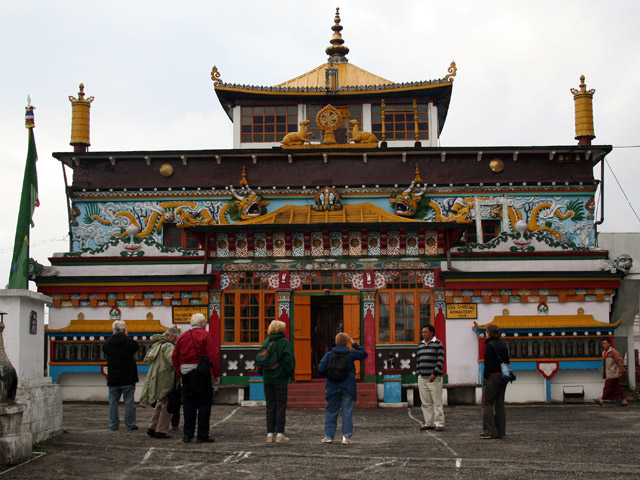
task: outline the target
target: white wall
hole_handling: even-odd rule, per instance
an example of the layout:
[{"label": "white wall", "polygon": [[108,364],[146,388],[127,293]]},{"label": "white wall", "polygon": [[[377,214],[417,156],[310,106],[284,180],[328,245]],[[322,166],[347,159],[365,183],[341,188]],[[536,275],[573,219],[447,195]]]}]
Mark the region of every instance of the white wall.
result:
[{"label": "white wall", "polygon": [[[79,401],[102,402],[108,402],[108,390],[106,377],[99,373],[63,373],[58,379],[57,383],[62,386],[63,397],[63,401]],[[146,377],[146,373],[139,372],[139,381],[136,385],[135,396],[135,401],[138,402],[141,394]],[[108,410],[105,406],[105,419],[108,420]],[[121,417],[124,415],[123,409],[120,413]]]}]

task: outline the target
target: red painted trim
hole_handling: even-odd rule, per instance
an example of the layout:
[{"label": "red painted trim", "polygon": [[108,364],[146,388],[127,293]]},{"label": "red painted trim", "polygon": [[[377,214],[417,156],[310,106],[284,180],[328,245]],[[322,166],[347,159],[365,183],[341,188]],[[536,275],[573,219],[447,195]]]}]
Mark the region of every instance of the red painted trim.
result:
[{"label": "red painted trim", "polygon": [[618,288],[620,284],[620,280],[590,280],[568,279],[565,281],[552,281],[548,279],[544,279],[523,281],[516,281],[512,279],[506,279],[498,281],[470,281],[466,282],[454,281],[447,281],[445,278],[445,284],[446,288],[451,290],[458,289],[495,289],[506,288],[510,289],[535,288],[543,288],[547,289],[558,288]]},{"label": "red painted trim", "polygon": [[48,259],[52,265],[73,264],[101,264],[120,263],[124,265],[133,264],[162,263],[177,263],[181,264],[188,263],[202,263],[205,257],[198,254],[198,256],[179,257],[171,256],[161,256],[139,257],[134,258],[130,257],[102,257],[51,257]]},{"label": "red painted trim", "polygon": [[375,317],[373,313],[375,306],[371,308],[367,308],[364,315],[363,324],[363,347],[369,354],[364,361],[364,374],[367,376],[371,376],[376,375],[375,362],[376,357],[375,340],[376,331],[375,326]]},{"label": "red painted trim", "polygon": [[529,252],[525,253],[521,252],[478,252],[468,253],[452,252],[452,258],[487,258],[514,257],[520,259],[531,257],[592,257],[605,259],[608,258],[608,253],[601,251],[543,251],[541,252]]},{"label": "red painted trim", "polygon": [[[444,350],[446,353],[446,322],[445,315],[442,309],[438,309],[435,315],[434,324],[436,331],[436,338],[440,340],[443,344]],[[444,364],[443,369],[443,374],[447,374],[447,355],[445,354]]]},{"label": "red painted trim", "polygon": [[117,293],[138,292],[161,291],[208,291],[209,285],[188,285],[184,286],[170,285],[156,286],[158,285],[143,285],[141,286],[83,286],[40,287],[38,291],[45,294],[64,293]]}]

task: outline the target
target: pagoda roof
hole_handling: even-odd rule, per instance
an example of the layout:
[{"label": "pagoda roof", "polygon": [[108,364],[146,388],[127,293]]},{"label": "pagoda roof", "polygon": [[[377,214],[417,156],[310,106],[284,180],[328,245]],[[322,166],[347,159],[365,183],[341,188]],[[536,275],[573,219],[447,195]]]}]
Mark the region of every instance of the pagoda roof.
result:
[{"label": "pagoda roof", "polygon": [[337,68],[340,81],[340,86],[351,87],[381,86],[394,84],[394,82],[367,71],[350,63],[343,63],[334,66],[328,63],[324,63],[310,71],[297,77],[281,83],[275,86],[280,88],[284,87],[289,88],[314,88],[325,87],[326,79],[326,71],[328,67]]},{"label": "pagoda roof", "polygon": [[[336,9],[334,24],[331,28],[334,33],[330,40],[330,46],[324,50],[328,56],[327,62],[303,74],[273,86],[259,86],[224,82],[216,66],[214,66],[211,74],[216,94],[229,117],[232,118],[233,107],[240,102],[263,102],[267,104],[275,101],[289,103],[303,103],[311,101],[337,104],[348,101],[378,102],[387,98],[399,98],[400,103],[418,98],[439,104],[439,125],[443,127],[450,100],[453,81],[457,71],[455,62],[452,62],[445,77],[440,79],[397,83],[349,63],[346,56],[350,50],[344,43],[341,32],[339,9]],[[348,97],[357,96],[357,100]]]}]

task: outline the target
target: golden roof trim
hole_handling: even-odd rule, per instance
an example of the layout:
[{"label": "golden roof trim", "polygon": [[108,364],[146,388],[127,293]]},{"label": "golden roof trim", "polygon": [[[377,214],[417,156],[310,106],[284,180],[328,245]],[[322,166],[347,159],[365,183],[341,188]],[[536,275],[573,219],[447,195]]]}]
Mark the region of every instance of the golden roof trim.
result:
[{"label": "golden roof trim", "polygon": [[512,330],[521,329],[546,329],[599,328],[606,330],[620,325],[621,319],[614,323],[606,323],[594,319],[592,315],[586,315],[579,309],[578,313],[574,315],[509,315],[505,308],[506,314],[495,316],[492,322],[481,325],[474,321],[474,328],[484,330],[491,324],[497,325],[501,329],[508,329]]},{"label": "golden roof trim", "polygon": [[365,203],[353,205],[344,205],[341,210],[329,211],[315,211],[312,206],[296,206],[290,205],[282,207],[275,211],[247,221],[234,223],[233,225],[255,225],[259,224],[266,225],[322,224],[341,223],[365,223],[376,222],[409,223],[413,222],[423,223],[419,220],[410,219],[390,213],[366,201]]},{"label": "golden roof trim", "polygon": [[[87,320],[80,318],[82,314],[79,314],[79,318],[71,320],[68,326],[56,329],[48,328],[44,330],[49,333],[63,333],[68,332],[72,333],[93,332],[109,334],[112,333],[113,320]],[[125,320],[127,331],[131,333],[141,333],[164,332],[168,327],[163,326],[159,320],[151,319],[141,320]]]}]

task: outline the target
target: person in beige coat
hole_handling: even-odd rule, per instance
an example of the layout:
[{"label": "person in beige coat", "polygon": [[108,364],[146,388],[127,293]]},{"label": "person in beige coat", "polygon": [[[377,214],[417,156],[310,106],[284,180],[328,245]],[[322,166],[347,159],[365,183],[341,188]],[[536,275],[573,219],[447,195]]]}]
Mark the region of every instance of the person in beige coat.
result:
[{"label": "person in beige coat", "polygon": [[164,333],[152,336],[154,343],[143,360],[150,366],[140,399],[140,406],[146,406],[156,401],[155,409],[147,431],[148,435],[154,438],[165,439],[172,438],[168,433],[172,415],[168,412],[169,398],[169,393],[175,389],[177,377],[173,367],[172,358],[175,343],[180,333],[177,328],[169,328]]},{"label": "person in beige coat", "polygon": [[627,406],[627,401],[625,395],[620,386],[619,381],[620,376],[624,373],[625,369],[623,359],[620,353],[612,347],[610,340],[607,338],[602,341],[603,350],[602,365],[603,377],[605,380],[602,397],[593,399],[596,404],[603,406],[605,400],[610,400],[619,401],[618,406]]}]

